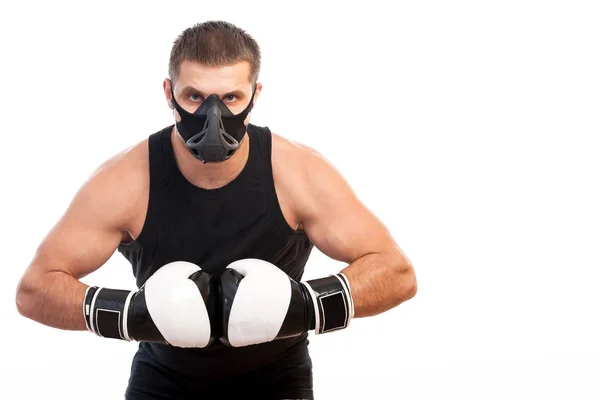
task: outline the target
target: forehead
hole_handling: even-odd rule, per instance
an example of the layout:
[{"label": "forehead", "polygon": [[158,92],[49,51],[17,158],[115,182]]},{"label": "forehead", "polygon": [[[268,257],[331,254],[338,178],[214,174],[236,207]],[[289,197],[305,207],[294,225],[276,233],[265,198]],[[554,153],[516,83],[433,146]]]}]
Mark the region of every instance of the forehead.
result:
[{"label": "forehead", "polygon": [[244,90],[252,85],[250,78],[251,70],[250,64],[244,60],[233,65],[214,67],[190,61],[185,61],[181,63],[178,77],[176,80],[176,88],[180,89],[187,86],[191,86],[200,91],[208,93],[215,93],[226,92],[234,90]]}]

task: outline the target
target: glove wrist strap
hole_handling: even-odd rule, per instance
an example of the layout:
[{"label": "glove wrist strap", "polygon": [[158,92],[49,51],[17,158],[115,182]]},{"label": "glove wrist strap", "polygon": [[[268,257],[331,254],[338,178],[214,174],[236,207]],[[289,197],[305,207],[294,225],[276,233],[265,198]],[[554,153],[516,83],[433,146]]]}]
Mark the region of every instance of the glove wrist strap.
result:
[{"label": "glove wrist strap", "polygon": [[83,308],[87,329],[101,337],[118,339],[130,341],[127,326],[129,304],[134,293],[127,290],[119,290],[103,288],[94,286],[87,288]]},{"label": "glove wrist strap", "polygon": [[354,306],[348,279],[342,272],[328,277],[303,282],[311,299],[314,307],[314,326],[315,334],[320,334],[347,328],[351,320],[354,316]]}]

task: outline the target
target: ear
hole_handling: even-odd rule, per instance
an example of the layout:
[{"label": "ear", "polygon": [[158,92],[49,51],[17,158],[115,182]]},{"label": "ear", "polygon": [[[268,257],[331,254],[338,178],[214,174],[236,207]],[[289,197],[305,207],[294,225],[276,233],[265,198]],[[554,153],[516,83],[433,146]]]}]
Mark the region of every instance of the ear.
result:
[{"label": "ear", "polygon": [[168,105],[171,110],[174,110],[174,107],[172,103],[172,98],[171,81],[168,77],[163,82],[163,89]]},{"label": "ear", "polygon": [[[257,82],[256,84],[256,88],[253,99],[253,108],[255,107],[258,99],[263,87],[261,83]],[[250,112],[244,121],[244,125],[248,125],[252,112]]]},{"label": "ear", "polygon": [[256,103],[262,90],[263,84],[259,82],[256,83],[256,88],[254,96],[254,103]]},{"label": "ear", "polygon": [[172,94],[173,92],[171,88],[172,82],[171,80],[167,78],[163,82],[163,88],[166,99],[169,107],[172,111],[176,122],[181,122],[181,118],[179,114],[175,108],[172,101]]}]

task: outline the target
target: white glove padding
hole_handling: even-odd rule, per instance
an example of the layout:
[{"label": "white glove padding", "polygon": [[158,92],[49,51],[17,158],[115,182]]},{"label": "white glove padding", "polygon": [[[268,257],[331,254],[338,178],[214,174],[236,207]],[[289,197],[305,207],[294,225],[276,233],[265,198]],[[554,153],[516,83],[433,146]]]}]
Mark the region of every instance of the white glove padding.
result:
[{"label": "white glove padding", "polygon": [[237,347],[267,342],[277,339],[299,336],[313,328],[317,334],[346,327],[353,316],[353,305],[347,280],[340,274],[312,281],[297,283],[278,267],[268,262],[257,259],[243,259],[230,264],[221,277],[221,291],[219,300],[221,304],[223,315],[223,342],[231,346]]},{"label": "white glove padding", "polygon": [[201,270],[197,265],[187,262],[179,261],[165,265],[149,278],[145,284],[145,297],[148,311],[157,328],[168,343],[174,346],[183,347],[205,347],[211,342],[211,322],[204,299],[201,292],[203,288],[199,287],[195,281],[189,278],[194,274],[198,276]]},{"label": "white glove padding", "polygon": [[212,342],[211,316],[214,312],[217,280],[209,275],[191,262],[177,261],[165,265],[155,272],[137,292],[94,287],[89,288],[85,298],[84,313],[89,330],[101,336],[119,339],[164,343],[179,347],[190,347],[203,348]]}]

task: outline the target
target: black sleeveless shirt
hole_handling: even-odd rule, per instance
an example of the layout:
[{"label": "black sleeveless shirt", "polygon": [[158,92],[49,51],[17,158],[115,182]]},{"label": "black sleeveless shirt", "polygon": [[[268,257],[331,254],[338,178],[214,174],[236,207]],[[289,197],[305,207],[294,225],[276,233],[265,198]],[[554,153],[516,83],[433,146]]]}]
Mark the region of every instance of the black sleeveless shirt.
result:
[{"label": "black sleeveless shirt", "polygon": [[[241,173],[227,185],[216,189],[205,189],[195,186],[186,179],[177,167],[171,140],[173,125],[149,136],[150,191],[147,213],[141,233],[134,241],[120,244],[118,251],[131,263],[137,286],[141,287],[156,270],[167,263],[180,260],[193,262],[209,273],[219,275],[229,263],[244,258],[259,258],[275,264],[297,282],[301,279],[313,245],[305,233],[292,229],[285,219],[278,202],[273,179],[271,160],[271,133],[269,129],[249,124],[245,140],[249,140],[249,157]],[[279,340],[268,343],[230,349],[217,340],[209,347],[202,349],[186,349],[151,343],[139,343],[139,351],[145,351],[161,366],[194,377],[215,377],[250,372],[267,366],[296,350],[300,351],[308,344],[307,333],[297,338]]]}]

